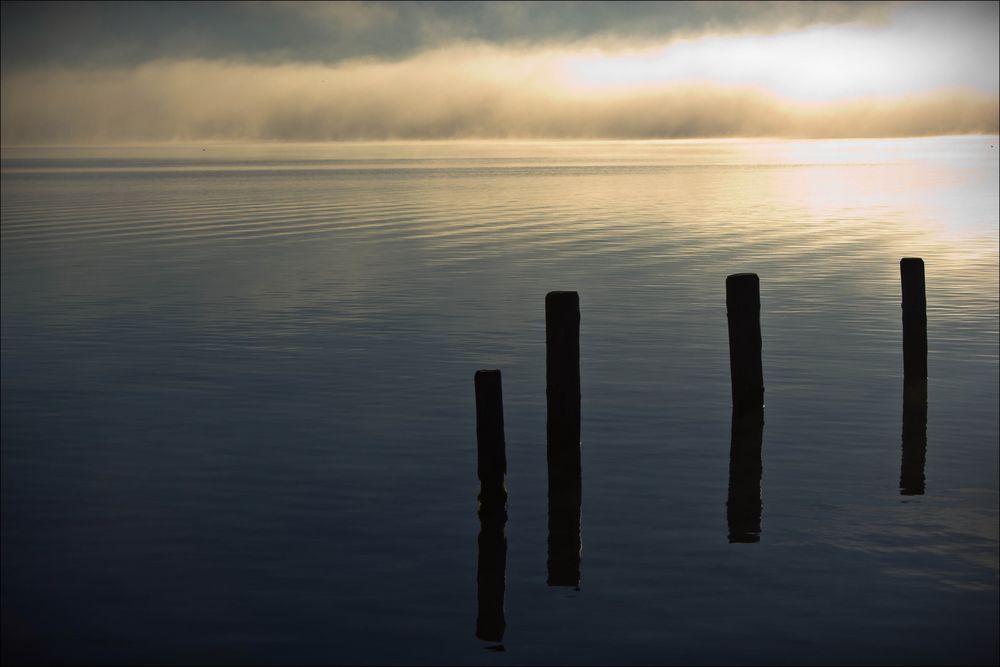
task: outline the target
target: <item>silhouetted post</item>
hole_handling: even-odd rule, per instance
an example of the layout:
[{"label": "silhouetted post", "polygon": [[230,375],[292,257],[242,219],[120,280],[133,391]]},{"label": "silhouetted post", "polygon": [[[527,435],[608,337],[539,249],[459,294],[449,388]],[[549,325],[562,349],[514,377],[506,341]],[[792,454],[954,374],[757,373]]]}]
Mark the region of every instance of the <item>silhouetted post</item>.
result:
[{"label": "silhouetted post", "polygon": [[731,378],[733,407],[735,412],[761,409],[763,405],[763,382],[761,352],[762,348],[760,322],[760,300],[759,279],[757,274],[744,273],[729,275],[726,280],[726,297],[729,337]]},{"label": "silhouetted post", "polygon": [[729,481],[727,504],[728,542],[733,543],[755,543],[760,541],[762,509],[761,482],[762,474],[762,446],[763,410],[749,410],[742,413],[734,413],[732,418]]},{"label": "silhouetted post", "polygon": [[580,476],[580,405],[581,399],[579,357],[579,338],[580,316],[578,292],[573,291],[555,291],[547,293],[545,302],[546,334],[547,449],[547,455],[550,479],[553,474],[575,476]]},{"label": "silhouetted post", "polygon": [[478,474],[481,485],[480,500],[483,505],[495,509],[505,508],[507,495],[505,486],[506,464],[502,398],[501,374],[499,370],[478,370],[475,375],[475,383],[477,426]]},{"label": "silhouetted post", "polygon": [[904,383],[912,383],[924,381],[927,377],[927,329],[925,279],[924,261],[920,258],[901,258],[900,263],[902,298],[904,372]]},{"label": "silhouetted post", "polygon": [[902,434],[902,450],[900,480],[900,495],[923,495],[925,490],[925,467],[927,443],[927,382],[904,383],[904,396]]},{"label": "silhouetted post", "polygon": [[580,517],[582,491],[580,439],[581,427],[581,390],[579,360],[579,338],[580,316],[578,292],[573,291],[554,291],[546,294],[546,361],[548,500],[549,506],[548,585],[578,587],[580,580],[581,531]]},{"label": "silhouetted post", "polygon": [[477,595],[478,610],[476,624],[476,637],[484,641],[501,642],[506,628],[504,612],[505,574],[507,543],[505,535],[506,512],[480,511],[480,529],[478,540]]}]

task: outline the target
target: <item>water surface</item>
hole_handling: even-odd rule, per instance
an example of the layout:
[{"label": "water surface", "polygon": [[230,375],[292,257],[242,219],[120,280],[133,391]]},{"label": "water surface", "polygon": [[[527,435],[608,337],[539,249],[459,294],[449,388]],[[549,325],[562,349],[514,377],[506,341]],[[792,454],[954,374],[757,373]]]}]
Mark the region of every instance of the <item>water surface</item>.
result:
[{"label": "water surface", "polygon": [[[998,180],[996,136],[873,141],[735,141],[189,146],[2,150],[2,593],[4,661],[95,663],[409,663],[440,664],[995,663],[998,659]],[[548,586],[544,296],[549,290],[578,290],[581,304],[582,496],[580,586]],[[760,497],[758,542],[730,543],[731,423],[724,277],[745,270],[760,274],[766,409],[759,466],[741,497]],[[473,373],[482,367],[503,370],[509,493],[502,652],[476,637],[479,554]],[[927,277],[929,368],[926,410],[904,431],[899,258],[924,257]]]}]

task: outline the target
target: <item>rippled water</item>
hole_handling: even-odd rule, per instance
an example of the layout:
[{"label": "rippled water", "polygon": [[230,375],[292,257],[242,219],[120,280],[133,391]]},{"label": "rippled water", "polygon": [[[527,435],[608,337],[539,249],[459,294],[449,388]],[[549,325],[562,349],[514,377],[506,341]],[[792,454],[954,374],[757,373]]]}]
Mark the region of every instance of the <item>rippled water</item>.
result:
[{"label": "rippled water", "polygon": [[[2,170],[2,589],[4,661],[192,663],[996,663],[998,656],[998,144],[996,136],[882,141],[415,144],[3,150]],[[580,586],[547,586],[548,507],[546,468],[544,295],[557,288],[581,293],[582,471]],[[745,270],[760,274],[765,387],[759,543],[729,543],[730,403],[724,277]],[[473,373],[502,368],[510,498],[505,542],[487,539],[484,548],[503,574],[504,651],[476,638],[479,554]],[[925,451],[904,462],[899,258],[923,256],[927,275],[929,371]],[[901,474],[923,475],[920,495],[901,495]]]}]

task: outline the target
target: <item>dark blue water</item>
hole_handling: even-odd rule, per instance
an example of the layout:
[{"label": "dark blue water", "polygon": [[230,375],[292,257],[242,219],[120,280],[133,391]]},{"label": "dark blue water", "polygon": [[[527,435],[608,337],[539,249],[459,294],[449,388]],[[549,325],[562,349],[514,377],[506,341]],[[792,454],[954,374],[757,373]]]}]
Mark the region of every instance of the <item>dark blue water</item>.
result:
[{"label": "dark blue water", "polygon": [[[995,136],[884,141],[370,145],[4,151],[2,179],[2,606],[4,663],[406,663],[439,664],[996,663],[998,659],[998,311],[998,161]],[[578,290],[581,302],[582,496],[579,586],[548,586],[544,296],[552,289]],[[760,274],[765,395],[758,543],[731,543],[728,516],[731,431],[725,276],[744,270]],[[502,369],[508,466],[503,652],[476,638],[478,542],[474,371]],[[929,370],[923,461],[904,460],[899,258],[923,256],[927,275]],[[920,476],[920,494],[901,494],[902,474]]]}]

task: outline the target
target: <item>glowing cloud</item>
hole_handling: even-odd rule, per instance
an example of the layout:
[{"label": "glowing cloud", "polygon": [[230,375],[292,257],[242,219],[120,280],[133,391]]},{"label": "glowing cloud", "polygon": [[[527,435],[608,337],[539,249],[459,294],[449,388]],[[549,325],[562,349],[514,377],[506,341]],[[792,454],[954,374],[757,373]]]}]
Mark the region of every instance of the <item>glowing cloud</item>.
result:
[{"label": "glowing cloud", "polygon": [[992,31],[970,30],[966,21],[955,21],[942,7],[928,6],[902,13],[899,26],[815,26],[774,35],[709,35],[676,41],[665,47],[613,54],[597,51],[567,60],[563,66],[569,84],[617,89],[689,84],[755,87],[786,99],[822,101],[872,96],[888,97],[960,88],[996,94],[1000,72],[997,55],[1000,49],[995,25]]},{"label": "glowing cloud", "polygon": [[[797,26],[784,32],[702,33],[639,49],[616,37],[550,45],[458,42],[394,59],[363,58],[321,62],[262,62],[209,58],[161,58],[140,63],[96,66],[36,65],[4,70],[0,108],[0,140],[5,144],[139,142],[173,140],[268,140],[295,141],[458,138],[654,138],[724,136],[859,137],[998,132],[998,44],[995,3],[949,9],[950,5],[903,5],[892,22]],[[399,13],[402,6],[306,6],[302,9],[368,29]]]}]

